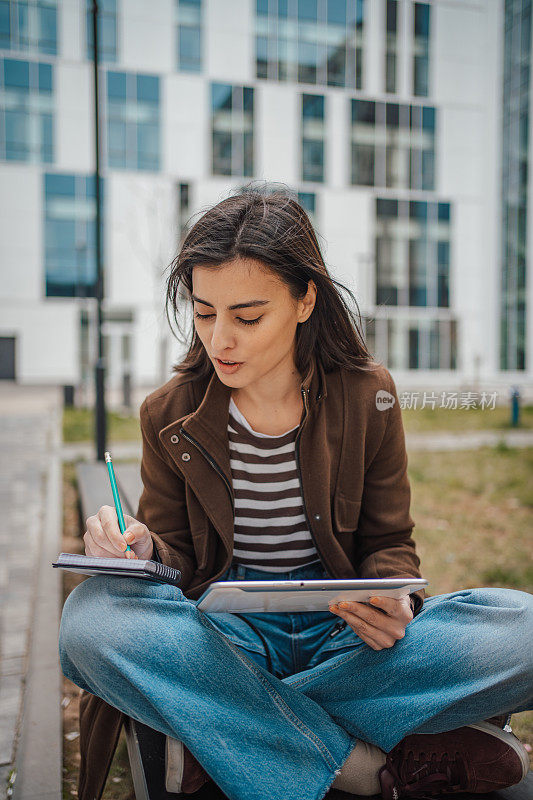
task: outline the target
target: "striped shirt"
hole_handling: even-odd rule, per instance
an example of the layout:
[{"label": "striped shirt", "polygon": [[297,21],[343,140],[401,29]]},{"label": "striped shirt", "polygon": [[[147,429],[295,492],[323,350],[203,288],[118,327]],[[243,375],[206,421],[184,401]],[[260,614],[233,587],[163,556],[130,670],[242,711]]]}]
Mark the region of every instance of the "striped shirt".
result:
[{"label": "striped shirt", "polygon": [[295,443],[298,426],[283,434],[274,436],[254,431],[231,397],[230,401],[228,428],[230,460],[235,500],[234,547],[233,563],[239,563],[251,568],[271,572],[285,572],[320,560],[305,521],[304,509],[295,457]]}]

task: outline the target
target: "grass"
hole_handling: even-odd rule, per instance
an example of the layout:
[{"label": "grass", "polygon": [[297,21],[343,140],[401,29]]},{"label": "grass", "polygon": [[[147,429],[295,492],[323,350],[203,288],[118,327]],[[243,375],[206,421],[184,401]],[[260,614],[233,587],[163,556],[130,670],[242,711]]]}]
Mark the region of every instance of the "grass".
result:
[{"label": "grass", "polygon": [[[464,409],[422,408],[411,409],[403,408],[402,413],[405,430],[409,433],[427,433],[438,432],[461,433],[466,431],[487,430],[533,430],[533,404],[520,409],[520,425],[514,429],[510,424],[510,411],[507,406],[483,410],[479,408]],[[94,413],[92,409],[84,408],[65,408],[63,415],[63,442],[77,442],[92,441],[94,437]],[[138,416],[107,412],[108,438],[112,441],[138,441],[141,437]]]},{"label": "grass", "polygon": [[525,405],[520,410],[519,425],[516,429],[510,424],[511,412],[509,406],[498,406],[493,409],[489,408],[482,409],[478,407],[450,409],[442,408],[420,407],[422,398],[418,400],[418,408],[402,408],[402,416],[405,429],[407,433],[426,433],[441,432],[460,433],[468,431],[487,430],[533,430],[533,405]]},{"label": "grass", "polygon": [[[85,408],[65,408],[63,414],[63,442],[72,442],[93,441],[95,434],[94,410]],[[106,416],[107,422],[108,438],[112,441],[135,441],[140,440],[141,436],[138,417],[109,411]]]},{"label": "grass", "polygon": [[[529,477],[533,467],[533,448],[489,447],[474,451],[438,452],[411,452],[408,468],[412,492],[411,514],[415,522],[414,536],[421,561],[422,574],[429,580],[428,594],[433,595],[479,586],[498,586],[533,592],[533,575],[530,533],[533,521],[533,488]],[[85,552],[80,538],[74,467],[67,464],[64,468],[64,531],[63,550],[73,552]],[[130,800],[134,798],[124,737],[122,733],[102,800]],[[64,741],[64,799],[74,796],[79,762],[79,738]],[[78,688],[64,677],[64,695],[70,702],[64,713],[64,734],[79,731],[77,715]],[[513,715],[512,728],[524,743],[533,744],[533,711]],[[83,577],[64,572],[65,597]]]}]

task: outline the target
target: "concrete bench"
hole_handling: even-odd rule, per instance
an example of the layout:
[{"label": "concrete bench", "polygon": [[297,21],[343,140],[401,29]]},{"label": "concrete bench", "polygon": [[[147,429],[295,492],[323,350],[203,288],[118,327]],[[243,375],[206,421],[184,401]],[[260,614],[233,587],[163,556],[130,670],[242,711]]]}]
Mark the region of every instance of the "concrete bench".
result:
[{"label": "concrete bench", "polygon": [[[165,755],[166,751],[166,736],[127,716],[125,724],[126,741],[136,800],[187,800],[228,800],[222,791],[210,784],[193,795],[172,794],[166,790],[167,768]],[[85,519],[96,512],[103,505],[114,505],[106,467],[103,463],[79,462],[76,466],[80,503],[81,522],[84,530]],[[135,516],[142,488],[138,464],[121,464],[115,472],[124,513]],[[488,795],[471,794],[453,795],[456,800],[527,800],[533,800],[533,772],[530,772],[519,785]],[[326,800],[369,800],[331,789]],[[442,795],[443,800],[451,795]]]}]

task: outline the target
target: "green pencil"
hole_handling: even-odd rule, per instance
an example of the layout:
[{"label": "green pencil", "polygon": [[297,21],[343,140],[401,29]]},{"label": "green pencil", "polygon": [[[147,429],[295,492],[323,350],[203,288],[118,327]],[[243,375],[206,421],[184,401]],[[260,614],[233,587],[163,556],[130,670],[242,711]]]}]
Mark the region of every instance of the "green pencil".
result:
[{"label": "green pencil", "polygon": [[[109,452],[105,452],[104,457],[106,462],[112,490],[114,502],[117,514],[120,531],[124,536],[126,528],[121,503],[116,481],[112,460]],[[131,547],[127,544],[126,551],[131,551]]]}]

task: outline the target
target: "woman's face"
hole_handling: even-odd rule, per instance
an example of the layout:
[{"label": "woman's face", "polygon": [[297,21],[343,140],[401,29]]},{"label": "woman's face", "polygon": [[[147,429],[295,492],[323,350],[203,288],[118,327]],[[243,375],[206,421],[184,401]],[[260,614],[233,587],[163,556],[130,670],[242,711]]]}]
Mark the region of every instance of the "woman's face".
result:
[{"label": "woman's face", "polygon": [[[306,320],[312,312],[316,296],[315,282],[310,281],[306,296],[297,302],[293,299],[286,284],[273,272],[259,261],[238,258],[215,268],[199,266],[193,268],[192,278],[195,328],[221,381],[232,388],[243,388],[270,375],[278,374],[280,370],[294,369],[294,349],[297,324]],[[224,366],[219,360],[236,362],[237,366]]]}]

